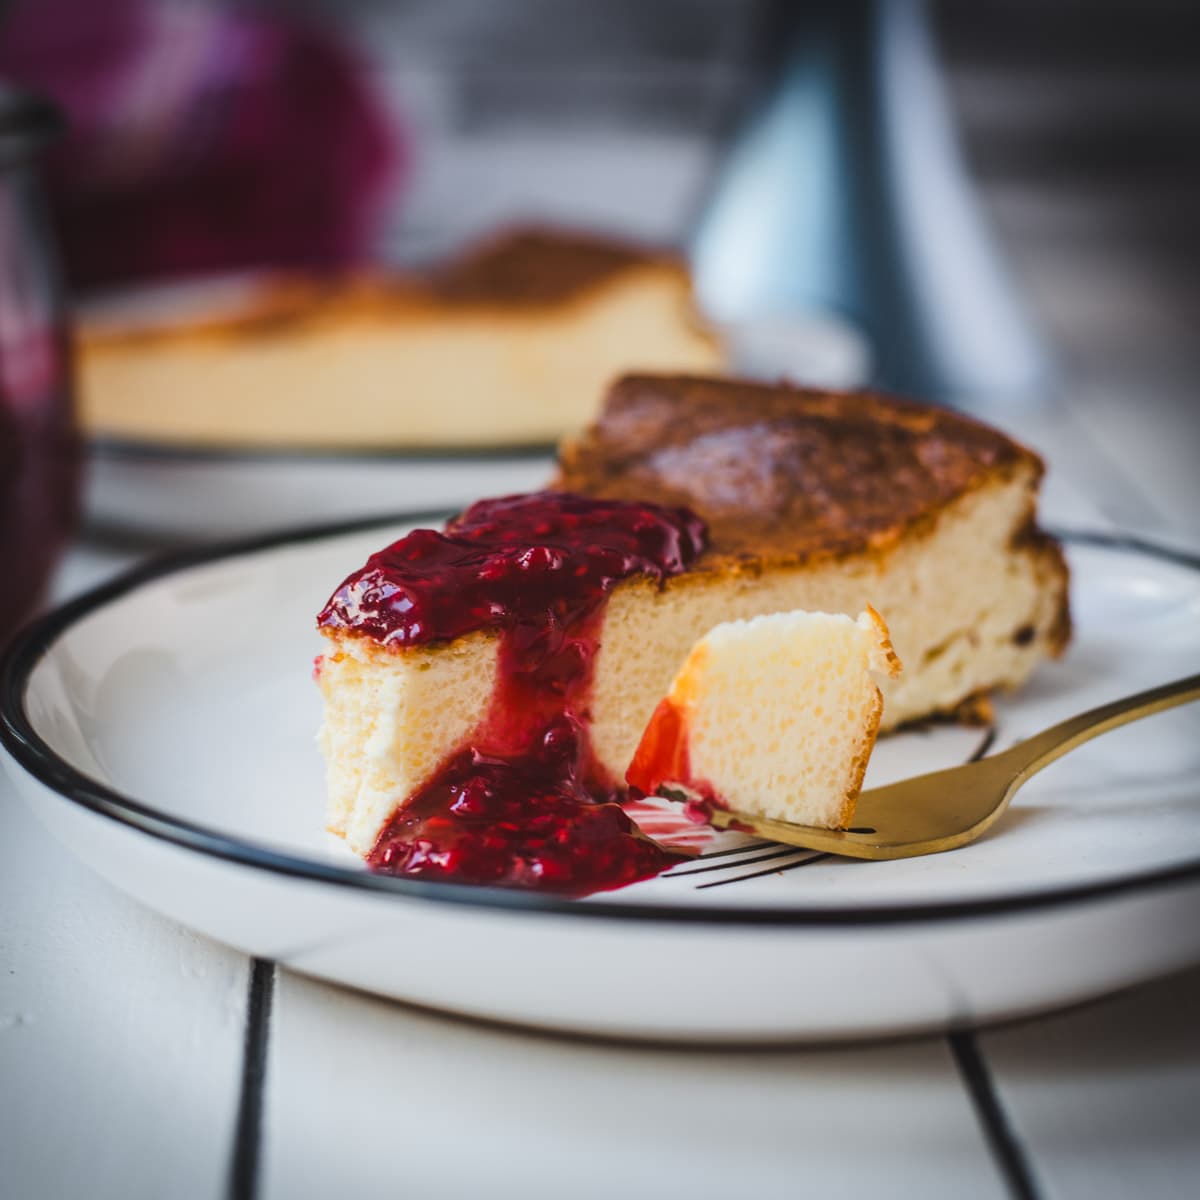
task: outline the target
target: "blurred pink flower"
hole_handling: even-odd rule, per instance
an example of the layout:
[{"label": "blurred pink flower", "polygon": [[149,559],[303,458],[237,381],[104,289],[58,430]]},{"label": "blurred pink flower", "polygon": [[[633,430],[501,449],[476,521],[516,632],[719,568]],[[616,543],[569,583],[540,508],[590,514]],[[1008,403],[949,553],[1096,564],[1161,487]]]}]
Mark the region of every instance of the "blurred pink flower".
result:
[{"label": "blurred pink flower", "polygon": [[49,172],[51,204],[69,279],[77,288],[147,277],[269,265],[332,268],[368,257],[380,218],[399,177],[404,145],[356,55],[326,33],[275,19],[167,0],[18,0],[7,8],[0,47],[0,76],[52,96],[67,112],[72,131],[52,157]]}]

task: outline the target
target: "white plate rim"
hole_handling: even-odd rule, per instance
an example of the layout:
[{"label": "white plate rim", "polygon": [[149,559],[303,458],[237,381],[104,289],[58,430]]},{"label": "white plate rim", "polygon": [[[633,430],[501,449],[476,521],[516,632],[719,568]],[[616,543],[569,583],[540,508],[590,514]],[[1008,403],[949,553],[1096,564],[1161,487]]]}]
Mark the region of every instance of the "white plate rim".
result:
[{"label": "white plate rim", "polygon": [[[0,744],[25,772],[68,802],[155,839],[226,862],[294,878],[417,901],[526,912],[545,916],[717,926],[873,927],[963,921],[1060,908],[1200,880],[1200,857],[1149,871],[1038,891],[959,900],[811,907],[753,907],[681,906],[652,902],[614,902],[592,897],[586,901],[531,891],[405,879],[362,871],[268,848],[217,829],[181,819],[107,786],[69,764],[37,733],[26,711],[25,696],[34,670],[53,644],[84,618],[154,582],[195,567],[391,525],[443,520],[446,509],[401,511],[382,516],[296,527],[259,536],[174,552],[142,564],[56,608],[17,633],[0,658]],[[1128,534],[1085,530],[1055,530],[1054,536],[1069,544],[1089,545],[1173,563],[1200,573],[1200,555]]]}]

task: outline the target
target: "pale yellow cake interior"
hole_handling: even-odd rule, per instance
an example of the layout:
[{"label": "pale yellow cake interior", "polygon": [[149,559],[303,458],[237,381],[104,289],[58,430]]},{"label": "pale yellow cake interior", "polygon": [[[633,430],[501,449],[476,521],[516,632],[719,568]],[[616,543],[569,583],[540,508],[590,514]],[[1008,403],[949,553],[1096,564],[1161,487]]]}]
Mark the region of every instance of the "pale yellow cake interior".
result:
[{"label": "pale yellow cake interior", "polygon": [[1032,547],[1013,546],[1013,537],[1029,517],[1036,481],[1030,468],[1007,479],[969,493],[947,506],[924,533],[903,539],[885,554],[861,553],[819,566],[777,567],[714,579],[684,574],[661,590],[637,581],[615,591],[608,607],[597,666],[592,708],[594,748],[604,763],[627,764],[655,707],[693,643],[719,622],[796,609],[857,614],[869,604],[883,615],[906,672],[885,684],[884,730],[932,714],[953,712],[962,702],[982,692],[1019,686],[1042,659],[1054,652],[1062,595],[1056,560]]},{"label": "pale yellow cake interior", "polygon": [[355,851],[366,853],[399,800],[411,794],[453,750],[461,746],[487,711],[497,671],[496,635],[475,633],[446,644],[388,651],[369,639],[341,637],[322,660],[317,678],[325,699],[325,717],[318,740],[327,765],[330,830],[344,834]]},{"label": "pale yellow cake interior", "polygon": [[863,612],[856,621],[845,615],[797,611],[720,624],[695,644],[669,690],[669,699],[680,714],[687,753],[688,779],[672,781],[705,795],[696,785],[710,786],[720,802],[737,811],[811,825],[840,828],[848,824],[875,741],[884,705],[878,682],[901,672],[884,623],[874,611]]},{"label": "pale yellow cake interior", "polygon": [[524,307],[442,304],[426,301],[363,306],[244,331],[216,329],[181,337],[84,337],[78,358],[82,424],[90,434],[135,440],[217,446],[442,447],[548,443],[583,425],[593,414],[596,398],[619,372],[632,368],[703,371],[719,368],[723,356],[715,339],[696,324],[686,271],[674,265],[650,262],[621,272],[562,303]]}]

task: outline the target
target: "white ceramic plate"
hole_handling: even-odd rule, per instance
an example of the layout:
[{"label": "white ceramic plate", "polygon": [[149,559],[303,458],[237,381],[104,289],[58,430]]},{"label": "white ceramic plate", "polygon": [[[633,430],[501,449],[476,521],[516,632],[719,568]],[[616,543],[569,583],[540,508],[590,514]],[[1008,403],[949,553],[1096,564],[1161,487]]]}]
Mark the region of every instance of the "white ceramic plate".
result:
[{"label": "white ceramic plate", "polygon": [[[308,973],[409,1001],[503,1021],[607,1035],[691,1040],[758,1041],[874,1036],[995,1020],[1080,1000],[1200,960],[1200,708],[1175,710],[1096,740],[1035,778],[991,836],[951,854],[891,863],[858,863],[724,840],[702,873],[681,873],[578,902],[519,892],[411,882],[370,875],[322,832],[322,767],[312,738],[321,714],[308,669],[319,644],[312,618],[336,582],[401,527],[376,526],[298,533],[146,568],[58,610],[9,648],[0,685],[0,729],[17,785],[49,828],[86,863],[154,908],[233,946]],[[1076,538],[1070,542],[1077,637],[1065,661],[1044,667],[1023,694],[1001,706],[995,736],[1001,746],[1082,709],[1197,670],[1200,665],[1200,564],[1144,545]],[[872,762],[869,784],[961,761],[980,748],[981,731],[944,727],[885,739]]]},{"label": "white ceramic plate", "polygon": [[386,452],[193,449],[102,439],[89,444],[85,510],[89,526],[100,531],[176,543],[251,535],[283,525],[323,520],[356,520],[415,506],[460,509],[482,495],[499,495],[539,489],[552,474],[553,454],[549,448],[490,452]]},{"label": "white ceramic plate", "polygon": [[[196,540],[251,535],[289,523],[359,519],[412,506],[459,508],[481,495],[525,491],[542,485],[551,472],[551,448],[500,447],[479,451],[357,451],[344,449],[216,448],[150,440],[99,438],[90,442],[85,501],[86,518],[94,529],[160,540]],[[256,303],[273,275],[244,272],[197,277],[115,290],[77,306],[76,316],[93,328],[138,326],[146,328],[236,313]]]}]

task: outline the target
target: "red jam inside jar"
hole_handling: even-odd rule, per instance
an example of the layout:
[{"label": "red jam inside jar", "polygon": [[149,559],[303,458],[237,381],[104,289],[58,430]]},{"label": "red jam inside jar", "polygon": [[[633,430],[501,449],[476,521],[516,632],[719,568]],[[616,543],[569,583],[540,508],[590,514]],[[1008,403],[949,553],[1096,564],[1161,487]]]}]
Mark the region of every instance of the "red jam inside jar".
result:
[{"label": "red jam inside jar", "polygon": [[60,127],[56,113],[46,103],[18,91],[0,94],[0,124],[3,128],[4,154],[0,164],[0,565],[0,645],[37,606],[52,571],[73,530],[78,510],[81,451],[74,420],[69,353],[58,275],[45,221],[44,201],[34,173],[35,160]]}]

